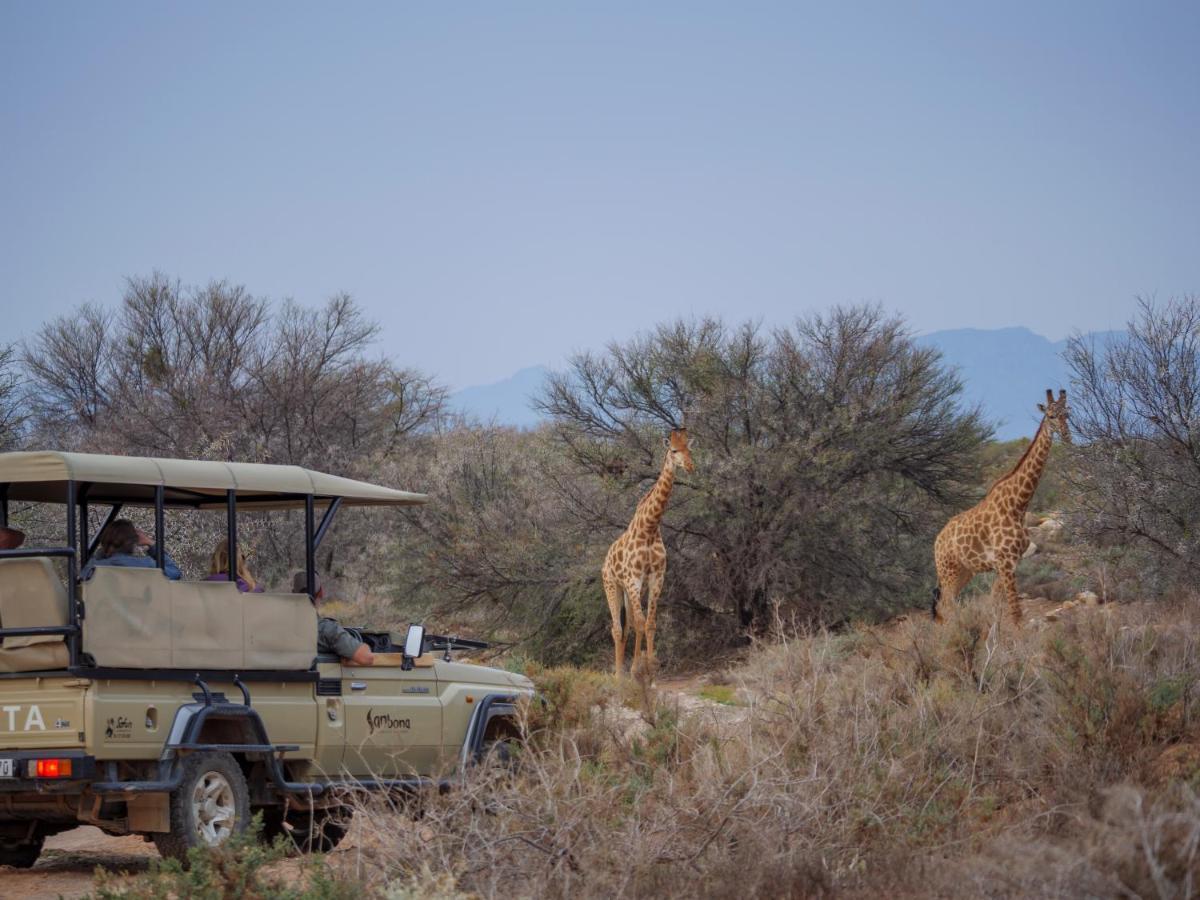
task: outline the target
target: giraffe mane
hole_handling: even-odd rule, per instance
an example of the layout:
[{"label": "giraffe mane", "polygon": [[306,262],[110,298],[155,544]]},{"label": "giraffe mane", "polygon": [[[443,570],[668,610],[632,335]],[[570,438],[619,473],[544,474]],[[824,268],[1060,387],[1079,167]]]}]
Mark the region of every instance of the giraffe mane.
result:
[{"label": "giraffe mane", "polygon": [[998,487],[1017,473],[1025,462],[1036,443],[1042,431],[1046,426],[1047,419],[1044,416],[1039,426],[1020,458],[1010,471],[998,479],[988,491],[988,495]]}]

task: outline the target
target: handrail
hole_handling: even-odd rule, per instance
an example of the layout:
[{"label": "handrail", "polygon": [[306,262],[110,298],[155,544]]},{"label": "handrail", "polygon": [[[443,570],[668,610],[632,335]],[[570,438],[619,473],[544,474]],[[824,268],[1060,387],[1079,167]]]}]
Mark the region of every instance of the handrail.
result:
[{"label": "handrail", "polygon": [[75,556],[75,551],[66,547],[58,548],[23,548],[8,550],[0,550],[0,559],[16,559],[46,557],[67,558]]}]

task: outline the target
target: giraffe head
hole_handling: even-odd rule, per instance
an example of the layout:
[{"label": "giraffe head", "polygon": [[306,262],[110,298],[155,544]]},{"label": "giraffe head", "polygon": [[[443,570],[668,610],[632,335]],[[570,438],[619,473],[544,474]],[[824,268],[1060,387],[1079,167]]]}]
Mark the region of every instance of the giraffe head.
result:
[{"label": "giraffe head", "polygon": [[688,436],[686,428],[674,429],[664,441],[667,448],[667,457],[672,467],[677,469],[682,468],[690,473],[694,471],[694,465],[691,454],[691,441]]},{"label": "giraffe head", "polygon": [[1060,390],[1058,400],[1054,399],[1052,389],[1046,389],[1046,404],[1038,404],[1038,408],[1045,416],[1048,425],[1058,433],[1064,443],[1071,444],[1071,437],[1069,427],[1069,412],[1066,391]]}]

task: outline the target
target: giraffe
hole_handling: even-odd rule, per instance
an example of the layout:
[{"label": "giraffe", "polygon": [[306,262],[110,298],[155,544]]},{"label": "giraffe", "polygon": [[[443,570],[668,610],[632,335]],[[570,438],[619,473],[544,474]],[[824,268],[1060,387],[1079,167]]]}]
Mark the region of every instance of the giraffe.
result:
[{"label": "giraffe", "polygon": [[935,540],[934,553],[938,584],[934,589],[931,612],[936,622],[944,621],[938,609],[939,601],[952,602],[975,574],[986,571],[996,572],[998,585],[1006,597],[1010,613],[1017,627],[1021,626],[1021,608],[1016,589],[1015,570],[1030,542],[1024,524],[1026,509],[1037,487],[1048,457],[1055,431],[1066,444],[1071,442],[1068,420],[1069,414],[1065,389],[1060,391],[1058,400],[1054,400],[1052,390],[1046,389],[1046,404],[1037,404],[1043,416],[1034,438],[1014,468],[995,483],[981,502],[974,507],[951,518]]},{"label": "giraffe", "polygon": [[[609,548],[602,569],[602,579],[612,622],[616,676],[622,677],[626,633],[625,622],[627,616],[635,635],[631,670],[636,673],[645,639],[646,660],[653,661],[657,603],[663,586],[666,569],[666,553],[659,526],[674,484],[675,472],[679,467],[690,473],[694,468],[687,431],[681,428],[672,431],[665,441],[666,455],[659,476],[651,490],[639,501],[629,527]],[[643,615],[642,598],[644,589],[649,598]]]}]

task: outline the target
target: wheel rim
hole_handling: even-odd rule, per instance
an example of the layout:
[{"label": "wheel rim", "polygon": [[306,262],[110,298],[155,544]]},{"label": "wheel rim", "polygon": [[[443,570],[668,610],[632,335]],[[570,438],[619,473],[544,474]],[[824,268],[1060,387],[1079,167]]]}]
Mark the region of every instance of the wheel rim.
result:
[{"label": "wheel rim", "polygon": [[232,786],[225,776],[219,772],[213,771],[204,774],[197,783],[192,793],[192,806],[197,834],[201,841],[210,846],[220,845],[233,833],[236,817],[235,796]]}]

